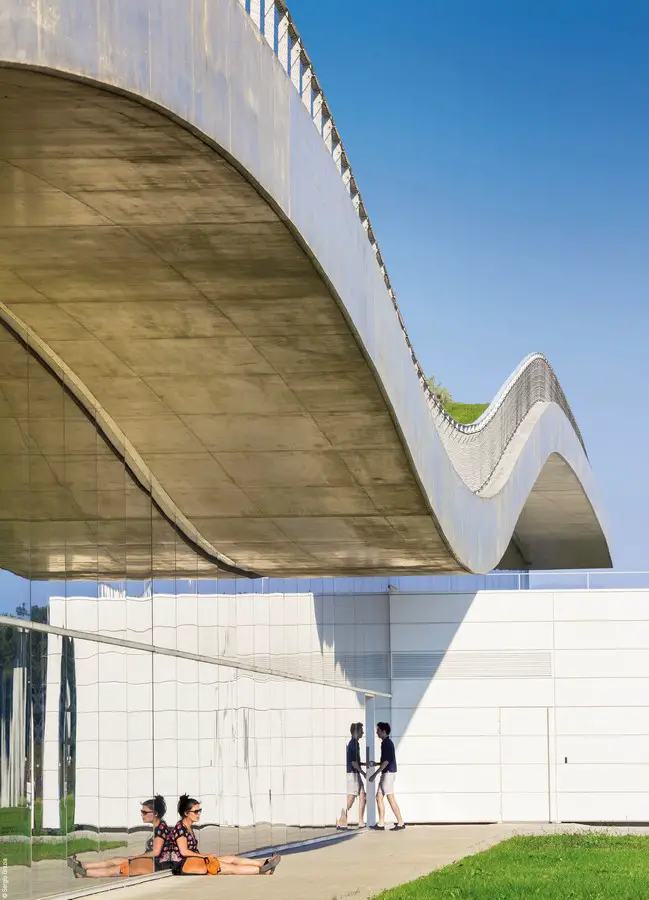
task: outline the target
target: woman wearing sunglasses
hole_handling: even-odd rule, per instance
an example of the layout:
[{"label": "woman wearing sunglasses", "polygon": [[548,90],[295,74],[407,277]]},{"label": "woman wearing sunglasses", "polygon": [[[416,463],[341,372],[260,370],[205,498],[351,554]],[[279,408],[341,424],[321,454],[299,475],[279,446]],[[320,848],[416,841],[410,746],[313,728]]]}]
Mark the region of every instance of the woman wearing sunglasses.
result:
[{"label": "woman wearing sunglasses", "polygon": [[68,865],[72,868],[76,878],[88,877],[93,878],[101,878],[123,876],[125,877],[148,874],[171,867],[171,863],[161,861],[160,856],[170,831],[164,819],[167,807],[164,799],[160,794],[155,797],[142,803],[141,814],[143,823],[153,826],[153,833],[148,840],[143,854],[133,857],[115,857],[98,861],[81,863],[75,855],[68,858]]},{"label": "woman wearing sunglasses", "polygon": [[275,855],[263,861],[248,859],[230,855],[218,856],[199,853],[198,841],[193,828],[198,825],[202,811],[199,801],[184,794],[179,798],[178,809],[180,820],[170,832],[160,857],[161,862],[171,862],[173,874],[181,875],[272,875],[281,859],[280,855]]}]

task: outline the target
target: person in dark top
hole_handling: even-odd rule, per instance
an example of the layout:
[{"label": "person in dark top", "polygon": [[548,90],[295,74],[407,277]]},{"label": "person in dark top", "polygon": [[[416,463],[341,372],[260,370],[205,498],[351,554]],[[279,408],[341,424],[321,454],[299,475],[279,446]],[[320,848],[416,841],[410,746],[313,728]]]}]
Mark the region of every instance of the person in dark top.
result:
[{"label": "person in dark top", "polygon": [[348,827],[348,813],[358,796],[359,800],[359,827],[364,827],[364,815],[366,803],[366,794],[364,780],[365,775],[362,770],[361,754],[359,742],[364,733],[362,722],[351,723],[350,730],[351,738],[346,747],[347,790],[346,805],[342,810],[339,818],[336,823],[337,828],[344,829]]},{"label": "person in dark top", "polygon": [[179,798],[178,809],[180,820],[169,833],[160,857],[162,861],[171,863],[172,872],[176,875],[272,875],[282,858],[277,854],[263,861],[227,855],[217,857],[212,854],[204,854],[199,851],[198,840],[193,828],[198,825],[202,811],[199,801],[184,794]]},{"label": "person in dark top", "polygon": [[68,865],[72,868],[76,878],[86,877],[97,878],[151,874],[156,871],[171,867],[170,863],[166,864],[160,861],[160,856],[169,833],[169,829],[164,819],[167,807],[164,799],[160,794],[155,797],[142,803],[141,814],[143,822],[153,827],[153,833],[146,842],[144,854],[133,857],[116,857],[94,862],[81,863],[75,855],[68,858]]},{"label": "person in dark top", "polygon": [[[381,757],[377,768],[369,778],[372,783],[379,776],[379,783],[376,796],[378,815],[378,824],[372,827],[378,830],[385,830],[385,811],[384,798],[386,796],[396,819],[396,823],[391,830],[395,831],[404,829],[405,825],[394,794],[394,786],[397,769],[396,755],[394,745],[390,737],[391,727],[388,722],[378,722],[376,734],[381,741]],[[372,762],[371,766],[376,766],[377,762]]]}]

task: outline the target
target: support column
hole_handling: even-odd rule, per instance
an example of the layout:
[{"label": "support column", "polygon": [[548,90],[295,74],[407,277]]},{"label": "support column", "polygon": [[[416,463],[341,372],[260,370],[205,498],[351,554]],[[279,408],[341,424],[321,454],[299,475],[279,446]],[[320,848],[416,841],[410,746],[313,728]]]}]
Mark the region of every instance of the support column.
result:
[{"label": "support column", "polygon": [[275,35],[276,13],[276,9],[274,0],[265,0],[264,29],[264,36],[266,41],[275,53]]},{"label": "support column", "polygon": [[301,92],[301,69],[302,65],[301,58],[301,44],[298,38],[294,35],[291,36],[290,59],[290,74],[291,80],[298,92]]},{"label": "support column", "polygon": [[281,15],[278,24],[278,49],[277,53],[279,61],[287,74],[289,73],[289,18],[288,13]]},{"label": "support column", "polygon": [[249,15],[259,30],[261,30],[262,25],[261,20],[261,0],[251,0],[250,5],[250,11]]}]

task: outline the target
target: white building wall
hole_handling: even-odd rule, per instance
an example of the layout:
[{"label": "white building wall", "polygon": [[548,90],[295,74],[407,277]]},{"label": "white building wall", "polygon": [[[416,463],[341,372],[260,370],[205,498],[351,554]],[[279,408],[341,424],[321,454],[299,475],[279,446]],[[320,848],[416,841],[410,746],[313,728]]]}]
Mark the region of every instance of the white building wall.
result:
[{"label": "white building wall", "polygon": [[[218,656],[335,683],[341,687],[259,675],[233,668],[77,640],[77,818],[109,827],[138,824],[138,802],[156,789],[171,798],[186,790],[199,792],[211,821],[244,826],[262,821],[308,825],[331,824],[344,788],[343,753],[350,721],[362,718],[362,696],[342,688],[353,683],[393,694],[393,700],[377,698],[375,718],[391,720],[398,753],[397,795],[407,822],[510,821],[649,821],[649,590],[534,591],[523,590],[428,594],[194,594],[52,600],[51,624],[212,656]],[[52,827],[58,820],[58,698],[60,679],[60,638],[50,635],[44,785],[46,818]]]},{"label": "white building wall", "polygon": [[407,822],[468,821],[649,821],[649,590],[610,591],[521,591],[415,595],[397,592],[391,595],[392,721],[399,762],[398,799]]}]

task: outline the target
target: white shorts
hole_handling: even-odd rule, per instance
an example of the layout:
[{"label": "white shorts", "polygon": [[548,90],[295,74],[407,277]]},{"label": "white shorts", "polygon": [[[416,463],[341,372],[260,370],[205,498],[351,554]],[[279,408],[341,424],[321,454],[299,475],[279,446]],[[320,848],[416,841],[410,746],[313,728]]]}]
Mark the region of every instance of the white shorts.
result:
[{"label": "white shorts", "polygon": [[360,775],[356,772],[347,773],[347,796],[358,796],[360,793],[365,791],[365,785]]},{"label": "white shorts", "polygon": [[396,773],[386,771],[381,775],[378,786],[377,792],[380,792],[386,796],[394,794],[394,788]]}]

